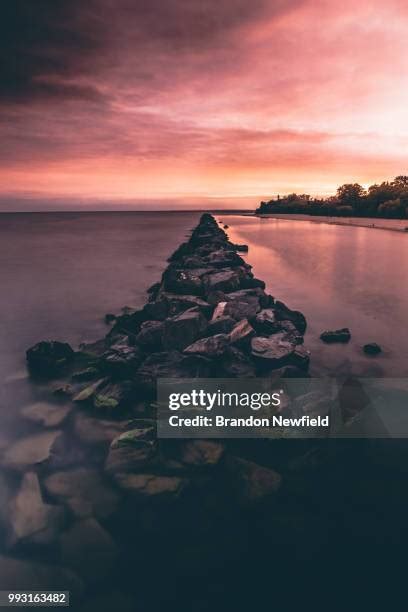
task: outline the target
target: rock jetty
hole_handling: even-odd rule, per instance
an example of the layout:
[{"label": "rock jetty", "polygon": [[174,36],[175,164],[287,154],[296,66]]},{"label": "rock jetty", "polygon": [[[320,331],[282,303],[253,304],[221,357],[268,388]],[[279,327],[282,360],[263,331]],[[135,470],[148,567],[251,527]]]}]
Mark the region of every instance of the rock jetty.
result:
[{"label": "rock jetty", "polygon": [[[235,377],[307,377],[309,354],[302,342],[307,323],[303,315],[266,293],[264,282],[253,275],[250,265],[238,254],[248,247],[233,244],[211,214],[203,214],[191,237],[173,253],[160,281],[148,289],[148,300],[141,310],[128,309],[120,315],[106,317],[112,327],[103,339],[74,351],[67,343],[43,341],[27,350],[27,362],[34,379],[55,379],[48,397],[21,411],[29,432],[6,448],[0,459],[2,469],[7,475],[6,487],[9,511],[0,516],[8,553],[1,559],[3,576],[20,571],[25,588],[47,588],[68,574],[78,596],[92,597],[92,589],[109,575],[112,579],[104,588],[123,579],[125,591],[133,589],[128,570],[136,566],[142,583],[158,573],[156,561],[164,553],[162,538],[173,541],[172,556],[182,568],[207,555],[210,542],[221,564],[229,549],[217,546],[226,527],[220,516],[228,516],[228,531],[233,542],[240,532],[239,509],[267,506],[279,494],[283,472],[290,457],[279,456],[268,447],[265,460],[261,460],[249,441],[157,440],[155,423],[156,378]],[[150,609],[154,589],[148,589],[141,596],[141,609]],[[32,575],[37,552],[42,564],[41,581]],[[206,516],[199,530],[193,517],[201,516],[206,507]],[[28,521],[27,507],[35,509]],[[193,537],[195,552],[188,548]]]}]

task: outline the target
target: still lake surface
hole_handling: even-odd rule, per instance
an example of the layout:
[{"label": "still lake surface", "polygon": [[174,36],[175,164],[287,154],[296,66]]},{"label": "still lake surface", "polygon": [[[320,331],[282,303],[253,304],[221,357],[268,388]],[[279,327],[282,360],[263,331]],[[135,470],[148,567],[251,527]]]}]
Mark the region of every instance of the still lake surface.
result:
[{"label": "still lake surface", "polygon": [[[118,313],[124,305],[139,307],[145,302],[147,288],[159,278],[168,257],[199,219],[199,213],[161,213],[60,213],[6,214],[0,215],[0,328],[1,332],[0,359],[2,438],[16,432],[16,418],[22,405],[40,399],[45,390],[30,384],[25,367],[25,349],[45,338],[65,340],[75,346],[84,341],[92,341],[107,332],[103,319],[106,312]],[[225,214],[217,217],[229,225],[230,239],[249,244],[248,260],[253,266],[255,274],[266,282],[268,291],[291,307],[303,311],[308,321],[306,342],[312,353],[312,374],[319,375],[329,372],[375,377],[380,376],[399,377],[408,376],[408,328],[406,321],[408,305],[408,235],[359,227],[333,226],[293,220],[265,219]],[[345,326],[351,328],[352,340],[348,345],[324,345],[319,339],[320,331]],[[383,346],[384,353],[374,359],[364,355],[361,348],[364,343],[376,341]]]}]

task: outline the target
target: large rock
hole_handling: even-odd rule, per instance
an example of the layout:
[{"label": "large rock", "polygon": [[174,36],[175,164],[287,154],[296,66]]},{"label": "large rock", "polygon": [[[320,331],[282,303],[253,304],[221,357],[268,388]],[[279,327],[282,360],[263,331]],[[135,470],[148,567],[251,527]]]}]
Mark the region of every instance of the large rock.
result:
[{"label": "large rock", "polygon": [[17,559],[5,556],[0,556],[0,589],[11,591],[31,590],[36,591],[69,591],[72,600],[74,601],[81,596],[84,588],[83,583],[77,575],[67,568],[58,566],[54,564],[50,565],[44,564],[36,560],[30,561]]},{"label": "large rock", "polygon": [[290,320],[296,327],[301,334],[305,333],[307,325],[306,320],[303,314],[299,311],[289,309],[284,303],[276,300],[274,305],[276,318],[279,320]]},{"label": "large rock", "polygon": [[205,336],[209,336],[219,334],[229,334],[236,324],[236,321],[232,317],[228,316],[218,316],[213,320],[209,323],[204,333]]},{"label": "large rock", "polygon": [[122,472],[131,472],[139,470],[145,466],[156,462],[157,458],[157,454],[158,444],[152,427],[145,427],[131,430],[124,433],[119,436],[112,441],[108,456],[106,460],[105,469],[110,474]]},{"label": "large rock", "polygon": [[267,335],[272,334],[279,330],[279,326],[275,315],[275,311],[271,308],[261,309],[257,314],[253,322],[253,325],[258,333],[262,335]]},{"label": "large rock", "polygon": [[52,377],[59,374],[62,368],[74,359],[74,352],[69,344],[57,341],[41,341],[26,351],[26,355],[28,366],[33,372],[42,376]]},{"label": "large rock", "polygon": [[230,316],[237,321],[239,321],[244,318],[252,319],[257,313],[260,309],[259,301],[257,297],[249,297],[244,300],[236,300],[228,301],[225,306],[224,311],[224,316]]},{"label": "large rock", "polygon": [[169,352],[154,353],[148,356],[137,372],[137,381],[142,391],[150,395],[155,394],[157,378],[193,378],[200,377],[205,378],[211,375],[211,364],[204,358],[198,355],[186,356],[177,351],[167,351]]},{"label": "large rock", "polygon": [[174,317],[167,319],[164,324],[163,343],[163,347],[168,350],[181,350],[192,343],[202,334],[205,329],[207,322],[200,310],[196,308],[191,308]]},{"label": "large rock", "polygon": [[217,272],[209,274],[204,277],[204,284],[207,292],[221,291],[225,292],[229,292],[234,291],[240,288],[240,275],[234,270],[225,270],[223,271]]},{"label": "large rock", "polygon": [[230,341],[231,344],[242,348],[246,348],[250,345],[250,341],[255,335],[255,331],[248,321],[248,320],[244,318],[236,324],[232,330],[229,335]]},{"label": "large rock", "polygon": [[108,374],[118,378],[125,378],[131,376],[140,364],[142,360],[142,356],[138,347],[130,346],[126,343],[115,343],[110,348],[102,357],[101,362],[101,368]]},{"label": "large rock", "polygon": [[222,375],[227,378],[251,378],[256,376],[256,369],[254,363],[248,355],[236,347],[230,346],[222,357],[221,366]]},{"label": "large rock", "polygon": [[167,316],[174,316],[191,308],[197,308],[203,313],[205,317],[209,317],[211,315],[213,308],[208,302],[197,296],[191,295],[179,295],[171,293],[162,292],[159,298],[167,304]]},{"label": "large rock", "polygon": [[320,339],[326,343],[345,343],[349,342],[351,338],[351,334],[349,328],[344,328],[330,331],[325,331],[320,335]]},{"label": "large rock", "polygon": [[24,472],[48,461],[52,458],[54,446],[61,435],[60,430],[53,430],[28,436],[19,440],[11,445],[5,452],[2,459],[2,465],[6,468],[21,472]]},{"label": "large rock", "polygon": [[161,349],[164,326],[163,322],[159,321],[147,321],[142,323],[140,333],[136,336],[135,341],[144,351],[149,350],[157,351]]},{"label": "large rock", "polygon": [[246,504],[251,504],[263,501],[266,498],[274,494],[279,490],[281,483],[281,475],[272,469],[261,466],[255,463],[235,456],[232,456],[227,459],[226,466],[229,480],[235,490],[237,496],[240,501]]},{"label": "large rock", "polygon": [[229,345],[229,336],[222,334],[218,334],[210,337],[203,338],[197,341],[185,348],[184,353],[188,355],[200,355],[209,358],[219,357],[223,355]]},{"label": "large rock", "polygon": [[176,476],[167,476],[150,473],[142,473],[138,474],[126,473],[117,473],[115,476],[115,481],[119,487],[138,500],[149,500],[170,501],[178,498],[184,490],[188,484],[188,479]]},{"label": "large rock", "polygon": [[364,353],[368,355],[373,356],[380,354],[382,351],[382,349],[380,345],[374,342],[373,343],[369,343],[364,345],[363,348]]},{"label": "large rock", "polygon": [[19,544],[48,544],[54,541],[65,522],[65,512],[62,507],[44,503],[41,492],[37,474],[33,472],[28,472],[24,476],[19,490],[15,497],[10,503],[9,511],[10,521],[10,526],[9,543],[13,546]]},{"label": "large rock", "polygon": [[257,359],[269,362],[269,364],[278,366],[288,362],[295,349],[295,344],[289,340],[286,332],[280,332],[268,337],[256,337],[251,340],[251,354]]},{"label": "large rock", "polygon": [[210,265],[219,268],[232,267],[244,265],[244,261],[236,252],[222,249],[217,249],[219,250],[214,251],[207,256],[207,260]]},{"label": "large rock", "polygon": [[98,519],[105,520],[115,513],[118,507],[120,499],[119,495],[110,485],[105,482],[100,474],[96,469],[81,467],[73,470],[56,472],[47,477],[44,482],[44,487],[50,498],[62,503],[70,508],[74,515],[84,518],[85,517],[94,516]]},{"label": "large rock", "polygon": [[40,425],[46,428],[58,427],[64,422],[71,410],[69,405],[53,404],[46,402],[36,402],[36,403],[26,406],[22,409],[21,414],[25,419],[37,425]]},{"label": "large rock", "polygon": [[95,584],[101,584],[101,581],[109,578],[117,562],[119,554],[118,547],[109,533],[100,525],[98,521],[92,518],[89,518],[75,523],[72,527],[61,535],[60,542],[61,554],[64,561],[68,566],[73,568],[80,576],[88,582]]},{"label": "large rock", "polygon": [[206,273],[206,269],[191,269],[180,270],[172,266],[169,266],[163,275],[163,283],[165,291],[189,295],[203,295],[203,290],[202,275]]}]

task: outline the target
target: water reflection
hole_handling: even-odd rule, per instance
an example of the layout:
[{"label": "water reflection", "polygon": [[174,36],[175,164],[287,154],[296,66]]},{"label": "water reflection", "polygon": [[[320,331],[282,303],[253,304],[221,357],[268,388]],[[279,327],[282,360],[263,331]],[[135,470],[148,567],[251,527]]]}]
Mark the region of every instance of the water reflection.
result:
[{"label": "water reflection", "polygon": [[[308,321],[306,341],[312,352],[312,373],[317,375],[336,372],[346,375],[351,373],[361,376],[408,376],[408,331],[405,321],[408,308],[408,239],[405,234],[367,228],[319,224],[307,221],[268,219],[240,216],[228,216],[229,234],[233,241],[249,244],[248,261],[253,265],[255,274],[266,281],[269,292],[293,307],[303,311]],[[351,328],[352,340],[348,345],[325,346],[318,338],[322,330],[346,327]],[[377,341],[383,348],[383,354],[375,358],[366,357],[362,351],[363,344]]]}]

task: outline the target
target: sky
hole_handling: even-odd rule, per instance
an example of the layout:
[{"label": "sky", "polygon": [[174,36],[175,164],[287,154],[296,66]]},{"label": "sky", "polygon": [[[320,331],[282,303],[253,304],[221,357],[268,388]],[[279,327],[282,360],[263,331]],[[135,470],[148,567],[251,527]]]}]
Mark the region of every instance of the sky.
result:
[{"label": "sky", "polygon": [[81,208],[254,208],[261,199],[294,191],[316,195],[332,195],[340,183],[357,182],[366,185],[407,173],[408,109],[408,3],[402,0],[166,0],[2,0],[0,26],[0,210],[23,210]]}]

